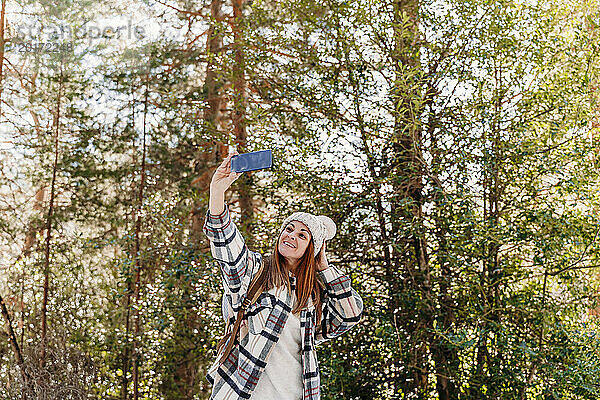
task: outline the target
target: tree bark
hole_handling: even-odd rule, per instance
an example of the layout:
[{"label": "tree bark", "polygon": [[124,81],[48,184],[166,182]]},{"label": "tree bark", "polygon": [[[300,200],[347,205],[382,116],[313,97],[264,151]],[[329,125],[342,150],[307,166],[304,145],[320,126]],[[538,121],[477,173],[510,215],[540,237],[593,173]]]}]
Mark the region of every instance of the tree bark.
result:
[{"label": "tree bark", "polygon": [[[454,378],[456,378],[459,365],[459,360],[457,350],[446,343],[444,338],[436,337],[431,344],[431,351],[436,371],[436,388],[440,400],[450,400],[458,398],[458,393]],[[439,313],[436,317],[440,327],[444,331],[451,331],[455,323],[454,304],[450,290],[450,282],[452,278],[452,271],[448,261],[444,255],[450,251],[447,245],[446,232],[444,228],[444,221],[436,221],[436,234],[438,242],[438,262],[440,266],[440,276],[439,285],[440,289],[439,300]]]},{"label": "tree bark", "polygon": [[[208,193],[209,186],[214,170],[227,153],[227,147],[223,145],[220,135],[220,127],[222,120],[222,110],[224,102],[221,92],[222,84],[218,74],[219,66],[215,59],[219,57],[223,50],[223,36],[216,25],[224,19],[222,10],[223,0],[211,0],[210,12],[211,25],[207,33],[207,55],[206,76],[204,84],[204,91],[206,98],[206,107],[203,114],[203,125],[208,134],[215,139],[202,145],[196,153],[195,168],[195,173],[197,177],[192,183],[200,193]],[[190,238],[192,246],[199,248],[209,248],[202,231],[204,221],[204,215],[207,205],[207,199],[202,197],[195,201],[192,207],[191,228]]]},{"label": "tree bark", "polygon": [[[384,200],[381,189],[383,180],[381,174],[376,171],[374,156],[372,150],[372,144],[369,139],[361,106],[361,93],[363,92],[359,82],[352,70],[348,70],[348,75],[354,96],[353,101],[353,105],[361,138],[362,146],[362,150],[365,154],[369,176],[369,185],[366,192],[373,193],[374,196],[379,234],[383,249],[383,260],[384,275],[385,282],[391,293],[398,293],[400,289],[397,281],[394,277],[393,271],[395,266],[392,262],[390,233],[386,227],[389,219],[383,205]],[[393,385],[401,381],[400,372],[403,366],[399,357],[394,357],[388,362],[389,372],[386,377]],[[389,303],[388,308],[390,321],[394,321],[394,312],[395,308]],[[400,337],[396,346],[400,349]],[[394,393],[397,393],[398,389],[394,389]],[[358,262],[365,262],[365,260],[361,260]]]},{"label": "tree bark", "polygon": [[[129,380],[128,376],[131,364],[132,347],[130,343],[131,323],[131,300],[134,293],[134,279],[132,279],[132,269],[128,266],[126,278],[126,284],[127,284],[123,307],[124,315],[125,334],[121,368],[122,372],[121,381],[121,400],[127,400],[129,396],[128,392]],[[132,98],[131,107],[131,129],[135,129],[136,115],[135,111],[136,103],[135,87],[132,84],[131,92]],[[135,166],[137,162],[137,148],[135,143],[135,139],[132,140],[132,161]],[[135,224],[137,219],[135,212],[136,208],[132,206],[131,221]],[[136,198],[132,198],[132,204],[136,204]],[[135,248],[130,250],[130,254],[135,252]],[[129,231],[129,223],[127,222],[127,229]]]},{"label": "tree bark", "polygon": [[[419,82],[420,76],[420,49],[418,25],[419,4],[418,0],[397,0],[393,2],[394,34],[394,48],[392,57],[396,70],[396,76],[392,93],[395,106],[394,137],[391,144],[391,176],[394,190],[391,202],[392,232],[404,232],[396,235],[393,258],[399,263],[398,267],[388,273],[390,281],[398,282],[399,290],[391,293],[389,303],[390,320],[394,320],[395,316],[404,314],[399,320],[408,336],[410,352],[407,359],[408,377],[398,384],[402,390],[395,388],[394,394],[404,393],[405,397],[409,393],[425,399],[429,391],[428,349],[430,342],[431,306],[431,280],[430,276],[422,208],[423,203],[422,128],[420,121],[422,110],[422,95]],[[412,309],[402,308],[400,297],[402,292],[411,297],[420,299],[420,303]]]},{"label": "tree bark", "polygon": [[500,166],[503,159],[501,140],[501,128],[503,94],[502,81],[502,67],[497,65],[494,68],[494,114],[488,131],[484,131],[483,144],[488,150],[482,160],[483,176],[482,180],[483,200],[483,224],[491,237],[486,240],[482,247],[483,261],[483,270],[480,276],[482,314],[487,317],[482,323],[485,334],[480,338],[477,353],[477,361],[472,373],[472,382],[469,386],[473,398],[496,397],[498,388],[493,385],[487,385],[487,390],[484,394],[482,386],[499,373],[502,358],[502,354],[498,346],[493,346],[497,341],[497,333],[501,320],[501,284],[503,273],[500,262],[500,244],[493,238],[500,221],[500,203],[502,198],[503,188],[500,176],[501,170]]},{"label": "tree bark", "polygon": [[133,287],[131,278],[128,277],[127,291],[124,304],[125,316],[125,330],[124,347],[122,357],[122,363],[121,368],[122,372],[121,383],[121,400],[128,400],[128,387],[129,383],[128,376],[129,371],[131,354],[129,341],[130,327],[130,320],[131,298]]},{"label": "tree bark", "polygon": [[[439,290],[437,311],[435,316],[439,329],[444,332],[453,332],[456,328],[456,302],[452,294],[451,283],[456,272],[452,270],[453,265],[448,256],[452,251],[448,243],[449,227],[447,215],[452,210],[447,208],[448,200],[442,183],[434,166],[442,166],[446,164],[440,149],[442,137],[437,137],[437,130],[439,119],[433,106],[437,91],[431,82],[428,86],[425,105],[428,114],[427,135],[431,141],[432,167],[429,172],[431,184],[433,188],[433,194],[432,198],[435,209],[433,214],[434,228],[434,234],[437,242],[436,259],[440,272],[438,279]],[[456,383],[459,378],[460,361],[456,347],[447,343],[446,335],[435,335],[430,346],[431,356],[434,362],[436,381],[436,389],[440,400],[446,400],[457,399],[459,395]]]},{"label": "tree bark", "polygon": [[[207,55],[206,75],[203,87],[205,96],[205,107],[202,114],[204,132],[213,139],[201,144],[197,150],[195,158],[194,172],[197,178],[192,181],[192,185],[201,195],[192,204],[190,236],[190,245],[197,250],[207,252],[209,248],[206,238],[203,232],[204,216],[207,209],[209,186],[213,173],[217,166],[226,155],[228,150],[221,137],[223,116],[224,99],[222,93],[223,82],[220,76],[221,65],[218,60],[221,56],[223,51],[223,35],[218,26],[225,18],[222,9],[224,0],[210,0],[210,26],[207,33],[206,51]],[[173,378],[174,388],[164,388],[165,399],[173,400],[190,400],[199,393],[194,393],[199,369],[198,360],[191,356],[193,349],[192,337],[195,329],[199,328],[200,318],[191,308],[182,315],[178,315],[175,324],[175,329],[177,341],[173,350],[175,354],[175,365],[173,371]],[[182,300],[186,301],[191,295],[192,289],[188,282],[181,281]]]},{"label": "tree bark", "polygon": [[[244,19],[243,12],[244,0],[232,0],[233,12],[233,44],[234,52],[233,77],[233,107],[232,120],[234,133],[239,152],[242,153],[247,151],[246,112],[247,105],[246,92],[245,63],[243,30],[244,28]],[[238,183],[237,192],[241,213],[240,224],[240,228],[248,245],[252,246],[253,242],[252,225],[254,210],[252,189],[253,183],[251,174],[246,173],[241,176]]]},{"label": "tree bark", "polygon": [[134,400],[138,400],[139,394],[139,355],[138,342],[140,331],[140,290],[141,282],[140,280],[142,265],[140,258],[140,240],[142,220],[142,210],[144,195],[146,168],[146,121],[148,106],[148,95],[149,69],[146,74],[146,86],[144,102],[143,125],[142,152],[142,158],[140,176],[140,184],[137,202],[135,236],[135,246],[134,251],[136,271],[135,273],[134,294],[134,326],[133,349],[133,369],[132,378],[134,387],[133,396]]},{"label": "tree bark", "polygon": [[[498,65],[495,69],[495,96],[494,109],[495,113],[490,140],[491,150],[491,168],[489,178],[487,209],[487,223],[492,233],[496,232],[500,222],[500,203],[503,190],[500,177],[500,164],[503,159],[501,140],[501,133],[502,105],[503,97],[502,66]],[[494,337],[493,343],[498,343],[497,334],[501,321],[501,290],[500,286],[503,273],[500,263],[500,244],[495,240],[490,240],[487,251],[488,255],[486,262],[487,281],[488,299],[485,303],[490,307],[489,317],[491,324],[488,330]],[[488,378],[499,375],[502,355],[499,345],[488,351],[489,356],[486,361],[488,369]],[[495,397],[499,388],[489,384],[488,396]]]},{"label": "tree bark", "polygon": [[63,61],[61,56],[59,76],[59,83],[57,105],[55,115],[54,128],[54,158],[49,201],[46,225],[45,249],[43,275],[44,273],[43,294],[41,316],[41,348],[39,366],[43,369],[46,359],[47,335],[47,307],[49,292],[50,258],[50,247],[52,231],[52,222],[54,210],[54,203],[55,197],[58,162],[59,146],[59,139],[61,111],[61,106],[63,83]]},{"label": "tree bark", "polygon": [[5,48],[5,12],[6,0],[1,0],[0,19],[0,124],[2,121],[2,96],[4,83],[3,78],[4,78],[3,71]]},{"label": "tree bark", "polygon": [[[27,257],[31,254],[32,250],[36,243],[38,234],[42,227],[33,221],[30,221],[22,251],[15,264],[22,259]],[[21,274],[20,303],[20,316],[19,327],[21,328],[20,337],[20,345],[23,349],[24,335],[25,331],[24,306],[25,278],[25,263]],[[33,211],[42,212],[46,190],[45,186],[41,186],[36,193],[34,198]]]}]

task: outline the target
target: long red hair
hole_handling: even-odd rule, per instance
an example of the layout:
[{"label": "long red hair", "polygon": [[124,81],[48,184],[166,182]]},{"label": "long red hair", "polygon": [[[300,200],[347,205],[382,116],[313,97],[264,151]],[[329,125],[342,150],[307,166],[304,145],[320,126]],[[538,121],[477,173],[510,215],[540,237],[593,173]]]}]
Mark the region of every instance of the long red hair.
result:
[{"label": "long red hair", "polygon": [[[316,323],[320,325],[322,310],[322,291],[324,287],[317,277],[317,260],[315,259],[313,238],[312,237],[296,269],[296,291],[297,301],[292,309],[292,313],[296,314],[302,309],[306,307],[311,296],[316,312]],[[264,292],[274,287],[279,287],[285,284],[287,289],[291,291],[291,285],[285,259],[279,252],[279,236],[275,243],[274,248],[272,253],[264,258],[265,267],[258,281]]]}]

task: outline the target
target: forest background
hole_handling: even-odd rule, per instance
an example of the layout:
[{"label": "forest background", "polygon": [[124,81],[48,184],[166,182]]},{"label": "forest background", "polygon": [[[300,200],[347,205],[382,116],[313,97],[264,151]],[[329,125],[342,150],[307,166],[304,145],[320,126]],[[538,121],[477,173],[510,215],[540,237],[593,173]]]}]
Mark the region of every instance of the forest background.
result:
[{"label": "forest background", "polygon": [[202,230],[211,174],[232,145],[242,152],[272,148],[275,162],[271,170],[243,175],[227,199],[251,250],[269,252],[281,222],[291,211],[300,209],[333,217],[339,232],[328,247],[330,261],[348,274],[366,304],[362,321],[344,336],[321,345],[319,352],[323,399],[600,399],[600,341],[598,319],[600,204],[599,5],[597,1],[369,0],[136,0],[96,2],[87,0],[1,0],[0,36],[0,399],[209,399],[210,386],[204,377],[222,333],[220,272],[213,262]]}]

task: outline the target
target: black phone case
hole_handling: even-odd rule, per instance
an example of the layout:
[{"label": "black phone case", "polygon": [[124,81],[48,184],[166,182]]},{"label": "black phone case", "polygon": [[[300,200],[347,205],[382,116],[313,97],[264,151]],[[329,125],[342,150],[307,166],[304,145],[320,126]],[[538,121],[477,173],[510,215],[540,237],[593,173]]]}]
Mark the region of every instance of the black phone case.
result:
[{"label": "black phone case", "polygon": [[231,162],[231,167],[234,172],[245,172],[263,169],[272,167],[272,154],[271,150],[262,150],[254,152],[245,153],[232,157]]}]

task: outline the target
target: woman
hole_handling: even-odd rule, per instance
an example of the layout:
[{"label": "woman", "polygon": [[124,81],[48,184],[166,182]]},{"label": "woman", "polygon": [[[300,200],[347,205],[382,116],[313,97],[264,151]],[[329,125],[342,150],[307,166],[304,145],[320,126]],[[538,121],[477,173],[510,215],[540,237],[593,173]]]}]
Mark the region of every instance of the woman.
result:
[{"label": "woman", "polygon": [[204,231],[210,241],[212,254],[222,269],[224,293],[222,306],[223,316],[229,327],[233,324],[253,278],[264,262],[263,270],[257,281],[263,290],[257,300],[247,308],[230,352],[221,364],[220,360],[227,343],[222,346],[213,365],[208,369],[207,378],[213,386],[211,399],[304,400],[320,400],[320,380],[315,346],[323,341],[339,336],[360,321],[363,306],[362,299],[350,285],[351,280],[327,262],[325,242],[335,235],[335,223],[327,217],[295,212],[284,221],[272,254],[266,257],[248,250],[240,233],[230,218],[229,211],[224,201],[224,193],[241,174],[231,171],[231,158],[236,152],[228,155],[214,173],[210,186],[210,198]]}]

